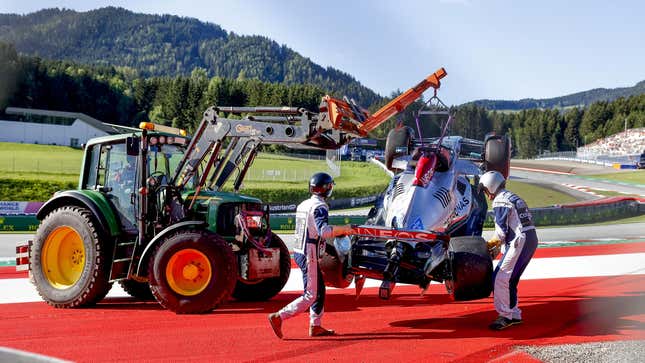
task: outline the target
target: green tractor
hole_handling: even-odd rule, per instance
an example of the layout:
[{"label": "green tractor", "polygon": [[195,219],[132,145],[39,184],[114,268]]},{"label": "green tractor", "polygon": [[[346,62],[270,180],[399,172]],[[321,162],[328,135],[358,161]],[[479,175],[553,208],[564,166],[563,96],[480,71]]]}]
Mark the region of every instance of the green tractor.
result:
[{"label": "green tractor", "polygon": [[[258,199],[219,190],[201,188],[196,184],[205,179],[196,168],[189,178],[179,172],[178,166],[188,164],[186,151],[199,143],[190,144],[182,130],[146,123],[140,131],[89,140],[85,148],[78,189],[58,192],[36,214],[41,222],[30,250],[31,277],[41,297],[52,306],[66,308],[92,305],[103,299],[116,281],[129,295],[146,300],[155,299],[165,307],[177,313],[201,313],[211,311],[231,296],[240,300],[266,300],[276,295],[287,282],[291,268],[289,250],[283,241],[270,230],[268,211]],[[180,185],[171,182],[179,175],[184,177]]]}]

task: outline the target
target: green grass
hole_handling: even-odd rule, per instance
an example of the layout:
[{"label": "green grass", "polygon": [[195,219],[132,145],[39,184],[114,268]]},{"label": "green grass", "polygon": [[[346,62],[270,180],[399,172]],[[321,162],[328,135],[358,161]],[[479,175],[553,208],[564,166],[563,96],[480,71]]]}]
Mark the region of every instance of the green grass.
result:
[{"label": "green grass", "polygon": [[18,173],[37,174],[43,173],[57,175],[76,175],[76,180],[79,172],[83,153],[81,150],[63,146],[10,143],[0,143],[0,173],[5,174],[10,173],[14,175]]},{"label": "green grass", "polygon": [[[49,199],[56,190],[72,189],[76,187],[83,151],[62,146],[40,145],[9,143],[0,143],[0,200],[27,201],[43,201]],[[245,181],[242,189],[243,193],[261,198],[265,201],[280,202],[294,202],[306,198],[308,193],[308,180],[313,173],[328,170],[325,160],[310,160],[263,153],[258,156]],[[341,176],[336,179],[336,185],[333,196],[337,198],[372,195],[381,192],[390,180],[383,171],[371,163],[341,162]]]},{"label": "green grass", "polygon": [[599,179],[628,183],[632,184],[636,184],[645,185],[645,170],[629,170],[631,171],[626,171],[604,174],[600,174],[588,175],[583,178]]},{"label": "green grass", "polygon": [[8,172],[0,170],[0,172],[4,175],[0,175],[0,180],[7,178],[15,179],[20,180],[28,180],[48,182],[68,182],[76,184],[79,178],[78,174],[44,173],[46,172]]},{"label": "green grass", "polygon": [[[279,202],[298,202],[308,197],[308,181],[312,174],[328,169],[325,160],[310,160],[267,154],[260,154],[254,163],[243,185],[242,191],[246,194],[258,197],[264,201]],[[335,179],[336,184],[333,194],[333,198],[342,198],[366,196],[377,194],[384,190],[390,179],[380,168],[370,163],[343,161],[341,165],[341,175]]]},{"label": "green grass", "polygon": [[[43,201],[49,199],[55,190],[75,189],[83,151],[62,146],[38,145],[10,143],[0,143],[0,200],[8,200]],[[308,197],[308,179],[315,172],[328,170],[325,160],[312,160],[262,153],[256,159],[243,185],[242,192],[271,202],[296,202]],[[341,198],[374,195],[384,190],[390,179],[381,169],[370,163],[343,161],[341,165],[341,176],[337,178],[333,198]],[[525,199],[529,207],[538,207],[575,202],[574,198],[559,192],[529,184],[509,180],[508,188]]]},{"label": "green grass", "polygon": [[507,189],[515,193],[525,200],[529,208],[545,207],[549,206],[560,205],[578,201],[569,195],[555,190],[545,188],[532,184],[524,183],[512,180],[507,181]]},{"label": "green grass", "polygon": [[638,195],[632,194],[628,194],[612,191],[606,190],[592,189],[588,189],[588,190],[597,194],[600,195],[607,197],[613,197],[617,196],[624,197],[641,197]]}]

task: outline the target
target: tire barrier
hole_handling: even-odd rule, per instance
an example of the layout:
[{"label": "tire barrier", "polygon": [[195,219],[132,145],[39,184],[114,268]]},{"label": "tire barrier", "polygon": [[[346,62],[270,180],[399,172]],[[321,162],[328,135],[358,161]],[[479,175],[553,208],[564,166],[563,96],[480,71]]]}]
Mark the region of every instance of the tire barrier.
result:
[{"label": "tire barrier", "polygon": [[[645,215],[645,198],[623,197],[612,197],[589,202],[582,202],[566,205],[542,208],[532,208],[531,212],[536,226],[549,226],[583,224],[595,223]],[[34,214],[23,214],[19,215],[0,215],[0,231],[9,232],[35,232],[38,227],[39,223]],[[272,214],[270,220],[271,228],[275,230],[293,230],[295,226],[295,219],[293,214]],[[338,225],[349,224],[363,224],[367,216],[363,215],[330,215],[330,224]],[[493,227],[493,214],[489,211],[483,227]],[[350,206],[352,201],[346,200],[342,203],[348,202]],[[350,198],[359,200],[364,198]],[[333,203],[331,208],[336,208]]]}]

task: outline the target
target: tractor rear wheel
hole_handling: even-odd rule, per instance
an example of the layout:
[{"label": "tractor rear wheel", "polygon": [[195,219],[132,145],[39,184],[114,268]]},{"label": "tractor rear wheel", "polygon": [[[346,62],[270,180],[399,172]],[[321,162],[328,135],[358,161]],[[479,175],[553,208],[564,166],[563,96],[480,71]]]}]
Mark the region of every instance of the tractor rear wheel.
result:
[{"label": "tractor rear wheel", "polygon": [[477,236],[467,236],[463,237],[457,237],[450,240],[448,252],[449,258],[449,265],[451,278],[446,280],[445,284],[449,294],[454,300],[459,301],[473,300],[488,297],[492,290],[492,261],[487,249],[485,240],[481,237]]},{"label": "tractor rear wheel", "polygon": [[150,301],[155,300],[153,295],[147,282],[140,282],[133,280],[120,280],[119,284],[127,294],[139,300],[146,301]]},{"label": "tractor rear wheel", "polygon": [[165,238],[157,247],[150,261],[148,270],[150,286],[152,293],[159,303],[166,308],[179,314],[186,314],[205,313],[214,309],[220,304],[226,301],[235,286],[237,271],[237,263],[232,250],[228,243],[215,234],[204,231],[184,230],[172,234]]},{"label": "tractor rear wheel", "polygon": [[289,278],[291,270],[291,259],[288,247],[285,244],[276,234],[272,234],[269,248],[280,248],[280,276],[251,281],[238,278],[236,286],[232,296],[237,300],[246,301],[264,301],[270,299],[279,293],[287,282]]},{"label": "tractor rear wheel", "polygon": [[104,298],[112,286],[109,282],[110,262],[108,255],[109,248],[101,237],[101,233],[96,227],[89,210],[74,206],[66,206],[54,210],[43,219],[37,231],[32,249],[33,253],[31,261],[33,279],[39,294],[48,304],[58,308],[68,308],[92,305]]}]

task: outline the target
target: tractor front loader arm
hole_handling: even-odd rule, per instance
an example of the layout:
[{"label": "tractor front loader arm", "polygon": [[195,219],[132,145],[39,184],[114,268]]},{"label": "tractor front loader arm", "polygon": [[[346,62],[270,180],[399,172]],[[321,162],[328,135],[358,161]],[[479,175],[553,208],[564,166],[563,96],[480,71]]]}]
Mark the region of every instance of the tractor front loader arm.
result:
[{"label": "tractor front loader arm", "polygon": [[[424,91],[431,87],[438,89],[442,78],[446,76],[446,71],[441,68],[390,102],[371,116],[352,100],[341,100],[326,96],[322,100],[318,114],[301,108],[287,107],[221,107],[213,106],[207,109],[177,169],[173,182],[176,187],[183,188],[199,170],[201,176],[195,187],[198,193],[202,187],[220,189],[232,173],[242,165],[235,184],[237,190],[246,171],[252,162],[259,146],[263,144],[297,144],[320,149],[338,149],[354,138],[365,137],[369,131],[373,130],[391,117],[402,111],[422,95]],[[244,119],[221,117],[222,114],[245,115]]]}]

